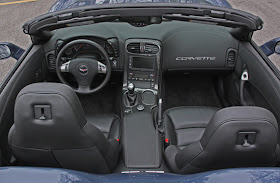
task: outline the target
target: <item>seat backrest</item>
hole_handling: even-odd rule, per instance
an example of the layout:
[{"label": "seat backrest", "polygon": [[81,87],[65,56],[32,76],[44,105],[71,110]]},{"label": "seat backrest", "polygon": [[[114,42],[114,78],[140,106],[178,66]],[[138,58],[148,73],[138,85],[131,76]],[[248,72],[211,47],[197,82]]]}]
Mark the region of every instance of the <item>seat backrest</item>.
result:
[{"label": "seat backrest", "polygon": [[276,158],[275,154],[276,150],[278,135],[278,124],[273,114],[269,111],[263,108],[257,107],[229,107],[219,111],[213,116],[204,133],[200,141],[196,142],[188,147],[179,152],[176,156],[176,163],[181,173],[192,173],[201,171],[225,168],[245,167],[268,166],[272,166],[276,164]]},{"label": "seat backrest", "polygon": [[55,83],[36,83],[28,86],[21,90],[16,99],[14,113],[14,124],[9,133],[9,142],[13,153],[16,158],[28,165],[59,167],[80,170],[95,173],[110,173],[116,164],[113,160],[118,159],[118,143],[110,141],[103,135],[101,131],[91,124],[87,122],[81,105],[78,98],[73,90],[66,85]]}]

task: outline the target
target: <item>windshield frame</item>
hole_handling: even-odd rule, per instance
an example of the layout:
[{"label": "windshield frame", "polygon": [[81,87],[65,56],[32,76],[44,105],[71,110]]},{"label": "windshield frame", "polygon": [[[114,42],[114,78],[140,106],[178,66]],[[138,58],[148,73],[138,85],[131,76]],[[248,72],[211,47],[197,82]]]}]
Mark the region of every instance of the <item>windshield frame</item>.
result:
[{"label": "windshield frame", "polygon": [[[151,19],[155,17],[163,19],[163,15],[171,14],[175,16],[168,17],[168,20],[174,20],[190,22],[193,20],[200,21],[202,16],[204,23],[210,22],[215,23],[223,22],[218,25],[235,28],[235,35],[241,34],[247,40],[251,39],[250,33],[262,29],[263,21],[259,17],[243,11],[233,9],[214,6],[210,5],[192,4],[164,3],[142,3],[140,4],[111,4],[99,6],[89,6],[63,10],[61,11],[45,14],[35,18],[27,22],[23,25],[23,29],[24,33],[37,37],[39,39],[48,39],[52,36],[50,32],[54,30],[67,27],[71,24],[74,26],[86,25],[82,23],[93,24],[103,22],[112,22],[117,20],[120,22],[130,22],[121,20],[120,17],[123,18],[132,17],[132,21],[139,19],[147,17]],[[152,24],[160,23],[162,22],[155,22],[157,23],[148,22]],[[192,20],[193,16],[199,17]],[[181,17],[176,16],[176,14],[184,16]]]}]

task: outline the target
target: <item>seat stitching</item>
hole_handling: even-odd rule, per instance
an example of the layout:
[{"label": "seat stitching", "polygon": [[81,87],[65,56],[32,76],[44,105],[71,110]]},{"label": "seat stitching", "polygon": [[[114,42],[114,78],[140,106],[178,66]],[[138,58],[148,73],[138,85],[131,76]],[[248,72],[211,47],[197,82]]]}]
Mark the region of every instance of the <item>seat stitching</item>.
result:
[{"label": "seat stitching", "polygon": [[[22,148],[29,149],[33,150],[31,149],[36,150],[46,150],[47,151],[51,149],[40,148],[26,147],[19,146],[14,144],[15,143],[11,143],[11,145],[17,148]],[[97,145],[92,144],[94,145],[82,148],[74,148],[60,149],[54,148],[50,150],[69,150],[67,149],[76,150],[90,148],[95,146]]]},{"label": "seat stitching", "polygon": [[169,109],[164,112],[165,113],[163,114],[168,113],[173,110],[180,109],[186,109],[199,108],[214,109],[219,110],[220,108],[213,107],[203,106],[179,106],[181,107],[176,107]]},{"label": "seat stitching", "polygon": [[186,129],[199,128],[204,128],[204,130],[207,126],[207,125],[203,127],[192,127],[180,128],[174,129],[177,130],[182,130]]}]

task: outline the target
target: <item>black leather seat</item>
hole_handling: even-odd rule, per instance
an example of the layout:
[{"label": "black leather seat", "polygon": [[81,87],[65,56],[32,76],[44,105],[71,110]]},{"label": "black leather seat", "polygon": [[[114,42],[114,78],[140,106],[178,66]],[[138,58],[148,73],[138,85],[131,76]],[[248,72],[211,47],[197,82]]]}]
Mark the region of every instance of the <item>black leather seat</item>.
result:
[{"label": "black leather seat", "polygon": [[164,122],[165,126],[166,138],[168,138],[171,145],[176,145],[181,149],[194,142],[200,140],[204,132],[204,131],[213,115],[220,109],[211,107],[178,107],[167,110],[164,115]]},{"label": "black leather seat", "polygon": [[165,150],[165,157],[168,165],[173,172],[182,174],[193,173],[224,168],[246,167],[267,166],[276,166],[276,151],[278,135],[278,124],[273,114],[269,111],[263,108],[257,107],[233,107],[222,109],[215,113],[215,109],[211,108],[199,107],[191,108],[177,108],[167,111],[164,116],[166,134],[169,138],[171,143]]},{"label": "black leather seat", "polygon": [[91,122],[87,122],[81,105],[74,91],[66,85],[55,83],[36,83],[28,86],[21,90],[16,99],[14,117],[15,122],[9,133],[9,142],[14,156],[25,165],[59,167],[84,171],[94,173],[112,173],[118,162],[120,146],[116,139],[119,139],[119,127],[120,121],[115,115],[100,116],[95,119],[91,119]]},{"label": "black leather seat", "polygon": [[86,116],[87,121],[99,129],[104,135],[107,139],[119,139],[120,137],[120,120],[118,116],[113,114],[99,114],[101,115],[90,116]]}]

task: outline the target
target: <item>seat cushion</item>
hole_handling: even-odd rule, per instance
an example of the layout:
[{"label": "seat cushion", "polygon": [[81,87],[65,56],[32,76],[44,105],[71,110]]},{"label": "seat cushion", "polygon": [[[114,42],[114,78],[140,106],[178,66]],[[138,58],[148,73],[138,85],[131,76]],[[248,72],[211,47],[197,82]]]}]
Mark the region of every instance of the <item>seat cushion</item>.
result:
[{"label": "seat cushion", "polygon": [[170,144],[178,146],[181,149],[190,144],[201,139],[205,129],[213,115],[220,109],[212,107],[176,107],[178,108],[173,108],[166,111],[164,115],[164,120],[166,136],[169,140]]},{"label": "seat cushion", "polygon": [[100,115],[86,116],[87,121],[92,124],[100,130],[104,135],[107,139],[119,139],[120,137],[120,121],[119,117],[113,114],[104,114]]}]

